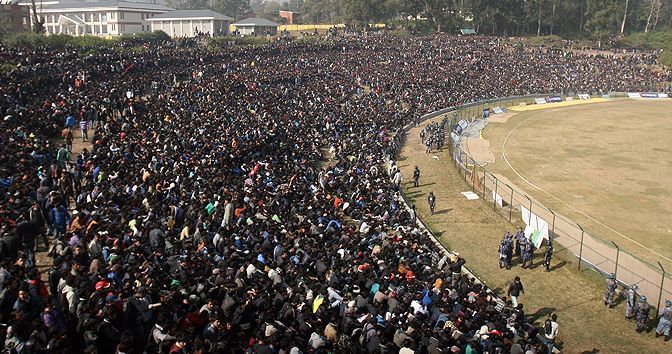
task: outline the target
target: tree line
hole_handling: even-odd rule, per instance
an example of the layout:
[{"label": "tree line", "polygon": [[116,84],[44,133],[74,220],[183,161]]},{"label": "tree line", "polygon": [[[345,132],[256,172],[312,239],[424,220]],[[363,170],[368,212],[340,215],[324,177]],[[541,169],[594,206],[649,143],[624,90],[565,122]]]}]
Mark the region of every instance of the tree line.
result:
[{"label": "tree line", "polygon": [[244,15],[253,15],[279,20],[277,11],[284,10],[299,12],[302,23],[345,23],[354,25],[375,22],[383,22],[418,30],[451,32],[463,28],[473,28],[484,34],[515,36],[522,35],[559,35],[565,37],[584,37],[603,38],[635,32],[672,31],[672,0],[287,0],[283,1],[271,0],[168,0],[168,5],[180,9],[212,9],[237,19]]}]

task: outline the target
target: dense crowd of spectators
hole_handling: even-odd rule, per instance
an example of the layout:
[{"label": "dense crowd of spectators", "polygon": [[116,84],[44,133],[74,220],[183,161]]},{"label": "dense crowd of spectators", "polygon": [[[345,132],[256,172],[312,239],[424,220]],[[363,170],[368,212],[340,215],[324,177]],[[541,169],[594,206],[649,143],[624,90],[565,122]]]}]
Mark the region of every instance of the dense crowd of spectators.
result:
[{"label": "dense crowd of spectators", "polygon": [[[3,343],[9,352],[188,353],[292,353],[325,352],[418,353],[535,352],[540,346],[537,327],[524,316],[522,305],[495,298],[487,289],[462,273],[463,258],[444,256],[415,224],[415,216],[403,204],[397,184],[391,183],[396,147],[391,135],[424,113],[473,100],[541,92],[585,92],[645,90],[668,73],[646,69],[656,56],[644,53],[627,57],[589,56],[543,47],[518,47],[498,38],[435,36],[409,39],[353,35],[304,44],[285,42],[261,47],[215,50],[184,41],[148,45],[142,52],[103,47],[91,50],[39,48],[35,50],[0,48],[0,59],[20,65],[0,77],[2,159],[0,165],[0,319]],[[83,150],[52,142],[74,118],[77,123],[70,132],[77,141],[79,122],[86,120],[92,145]],[[37,267],[34,250],[47,250],[54,267]]]}]

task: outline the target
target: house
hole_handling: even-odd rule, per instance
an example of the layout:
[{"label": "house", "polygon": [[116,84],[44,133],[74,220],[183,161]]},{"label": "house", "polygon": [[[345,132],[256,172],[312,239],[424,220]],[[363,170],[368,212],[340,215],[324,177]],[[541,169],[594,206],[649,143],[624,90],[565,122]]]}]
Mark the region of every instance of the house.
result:
[{"label": "house", "polygon": [[232,24],[237,34],[246,35],[277,35],[277,31],[279,24],[275,22],[266,19],[258,18],[248,18],[241,21]]},{"label": "house", "polygon": [[8,21],[9,25],[3,24],[3,28],[9,32],[17,33],[29,31],[30,29],[30,13],[28,8],[17,4],[9,3],[2,3],[0,6],[0,18],[4,21]]},{"label": "house", "polygon": [[148,18],[173,10],[172,8],[163,5],[143,2],[109,0],[107,1],[79,2],[58,2],[36,7],[38,14],[44,21],[44,26],[47,34],[91,35],[104,36],[114,36],[147,32],[151,32],[151,25]]},{"label": "house", "polygon": [[298,12],[280,10],[278,15],[285,20],[285,24],[288,25],[292,25],[298,22],[300,13]]},{"label": "house", "polygon": [[194,37],[201,33],[213,35],[227,35],[229,31],[229,26],[232,18],[217,12],[210,10],[180,10],[162,13],[147,20],[151,23],[152,31],[159,30],[163,31],[173,37]]}]

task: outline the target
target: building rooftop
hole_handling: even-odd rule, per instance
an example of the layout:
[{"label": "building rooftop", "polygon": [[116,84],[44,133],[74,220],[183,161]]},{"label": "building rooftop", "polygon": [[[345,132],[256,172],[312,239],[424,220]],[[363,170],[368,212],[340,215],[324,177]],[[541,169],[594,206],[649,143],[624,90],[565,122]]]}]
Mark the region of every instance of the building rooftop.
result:
[{"label": "building rooftop", "polygon": [[51,4],[43,6],[43,10],[58,10],[81,9],[112,8],[136,9],[151,10],[172,11],[173,9],[164,5],[141,2],[125,1],[109,0],[107,1],[83,2],[74,2],[74,1]]},{"label": "building rooftop", "polygon": [[232,24],[235,26],[268,26],[272,27],[275,26],[275,27],[279,26],[279,24],[275,22],[266,19],[260,18],[248,18]]},{"label": "building rooftop", "polygon": [[163,13],[152,17],[148,19],[149,21],[162,20],[169,20],[192,19],[203,19],[214,20],[231,21],[232,18],[212,10],[177,10]]}]

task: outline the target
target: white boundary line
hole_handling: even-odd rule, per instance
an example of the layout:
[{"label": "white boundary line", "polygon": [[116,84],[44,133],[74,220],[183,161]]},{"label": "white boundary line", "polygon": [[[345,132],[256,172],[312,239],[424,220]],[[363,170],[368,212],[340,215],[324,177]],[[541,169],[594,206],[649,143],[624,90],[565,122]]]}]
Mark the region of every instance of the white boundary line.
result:
[{"label": "white boundary line", "polygon": [[511,134],[515,132],[518,128],[531,119],[537,116],[531,116],[518,124],[511,130],[505,138],[502,144],[502,157],[511,170],[521,179],[527,184],[543,193],[562,204],[577,212],[598,224],[613,232],[623,238],[633,243],[657,256],[666,260],[672,262],[672,259],[669,258],[649,248],[638,242],[618,231],[596,219],[577,208],[567,203],[531,182],[521,175],[511,164],[506,156],[506,149],[505,147]]}]

